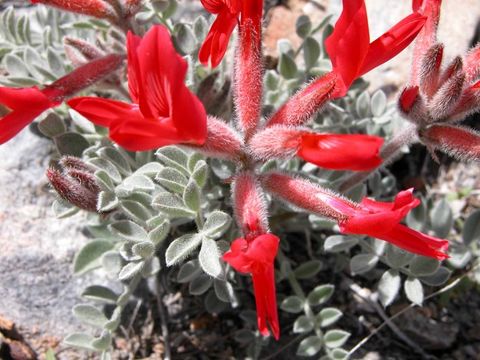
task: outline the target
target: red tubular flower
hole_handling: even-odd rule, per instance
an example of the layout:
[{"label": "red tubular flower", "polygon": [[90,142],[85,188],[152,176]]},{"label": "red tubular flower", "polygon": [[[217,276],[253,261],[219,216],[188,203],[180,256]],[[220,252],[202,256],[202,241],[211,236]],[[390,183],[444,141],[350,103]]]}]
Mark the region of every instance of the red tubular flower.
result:
[{"label": "red tubular flower", "polygon": [[[260,35],[260,25],[263,7],[263,0],[250,0],[246,1],[238,0],[201,0],[202,4],[208,12],[218,15],[212,26],[199,52],[199,59],[202,64],[206,66],[210,63],[212,67],[217,67],[223,58],[226,51],[230,37],[240,18],[240,23],[243,24],[251,20],[255,25],[256,33]],[[259,41],[259,36],[255,41]]]},{"label": "red tubular flower", "polygon": [[41,3],[50,6],[56,7],[64,10],[86,15],[93,16],[99,18],[104,18],[116,22],[118,18],[112,6],[106,2],[101,0],[31,0],[32,3]]},{"label": "red tubular flower", "polygon": [[187,63],[176,53],[167,30],[163,26],[157,25],[149,30],[145,36],[141,38],[130,33],[128,35],[128,78],[130,95],[134,104],[113,100],[91,97],[83,97],[71,99],[68,104],[95,124],[109,128],[111,139],[128,150],[133,151],[140,151],[156,149],[162,146],[182,143],[203,144],[207,135],[206,116],[205,110],[201,102],[184,84],[184,80],[187,69]]},{"label": "red tubular flower", "polygon": [[364,0],[343,0],[343,10],[331,36],[325,41],[326,49],[332,61],[333,71],[339,75],[337,86],[334,97],[343,97],[354,80],[397,55],[411,43],[424,25],[426,18],[417,13],[413,13],[402,20],[370,44],[368,21]]},{"label": "red tubular flower", "polygon": [[347,217],[339,222],[341,232],[348,234],[366,234],[389,242],[397,246],[410,252],[424,256],[431,257],[439,260],[443,260],[449,257],[446,253],[448,249],[448,241],[436,238],[411,229],[399,223],[408,213],[412,209],[419,205],[420,201],[413,196],[413,189],[409,189],[398,194],[393,202],[378,202],[372,199],[365,198],[357,207],[351,207],[351,205],[346,203],[343,210],[337,209],[344,213]]},{"label": "red tubular flower", "polygon": [[252,154],[260,160],[268,160],[278,158],[287,158],[296,155],[309,162],[321,167],[334,170],[366,171],[377,167],[383,162],[379,153],[384,141],[381,137],[357,134],[322,134],[312,133],[304,129],[286,126],[276,125],[259,132],[252,138],[249,144]]},{"label": "red tubular flower", "polygon": [[383,144],[384,140],[380,137],[358,134],[304,134],[302,138],[300,146],[297,155],[307,161],[324,168],[336,170],[342,170],[365,171],[373,169],[379,166],[382,162],[379,152]]},{"label": "red tubular flower", "polygon": [[35,87],[27,88],[12,88],[0,87],[0,103],[6,106],[12,111],[0,119],[0,144],[4,143],[13,137],[42,113],[49,108],[59,105],[61,103],[52,99],[44,92]]},{"label": "red tubular flower", "polygon": [[278,250],[279,238],[272,234],[264,234],[249,240],[241,238],[234,240],[229,251],[223,255],[223,259],[231,265],[236,270],[242,273],[250,273],[252,276],[256,302],[258,327],[261,334],[267,336],[271,331],[274,337],[278,340],[280,331],[277,310],[274,273],[274,260]]}]

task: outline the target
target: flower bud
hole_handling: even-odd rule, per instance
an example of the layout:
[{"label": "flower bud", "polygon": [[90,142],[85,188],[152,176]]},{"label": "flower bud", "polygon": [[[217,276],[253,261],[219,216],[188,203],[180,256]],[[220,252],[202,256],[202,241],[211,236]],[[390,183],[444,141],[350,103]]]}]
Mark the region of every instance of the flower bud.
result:
[{"label": "flower bud", "polygon": [[113,7],[106,2],[101,0],[31,0],[32,3],[41,3],[50,6],[56,7],[60,9],[85,15],[96,17],[102,19],[107,19],[110,21],[115,22],[119,21],[117,15]]},{"label": "flower bud", "polygon": [[59,163],[62,171],[51,168],[47,170],[46,174],[52,186],[61,198],[81,209],[93,212],[97,212],[97,202],[100,189],[96,181],[94,174],[94,170],[80,159],[70,156],[62,158]]},{"label": "flower bud", "polygon": [[468,128],[459,126],[439,125],[433,125],[420,132],[419,137],[427,146],[434,148],[438,148],[450,155],[461,160],[471,160],[480,161],[480,133]]},{"label": "flower bud", "polygon": [[424,56],[421,63],[421,67],[419,77],[419,83],[422,91],[429,99],[433,96],[437,90],[439,85],[439,81],[440,69],[442,61],[444,48],[442,44],[436,44],[429,49]]}]

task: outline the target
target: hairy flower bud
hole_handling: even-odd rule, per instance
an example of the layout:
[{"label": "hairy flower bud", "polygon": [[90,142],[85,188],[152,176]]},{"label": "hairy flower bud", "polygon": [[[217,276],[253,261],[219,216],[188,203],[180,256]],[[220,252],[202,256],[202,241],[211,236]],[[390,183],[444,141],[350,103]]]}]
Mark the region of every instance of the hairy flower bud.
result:
[{"label": "hairy flower bud", "polygon": [[307,122],[315,113],[320,111],[323,107],[331,98],[337,82],[337,75],[331,72],[316,79],[299,91],[284,104],[280,108],[269,120],[267,126],[280,125],[300,126]]},{"label": "hairy flower bud", "polygon": [[420,132],[419,137],[426,145],[435,149],[440,149],[448,154],[461,160],[471,160],[480,161],[480,133],[468,128],[459,126],[437,125],[433,125]]},{"label": "hairy flower bud", "polygon": [[81,209],[93,212],[97,212],[97,202],[100,189],[96,181],[94,174],[94,170],[80,159],[70,156],[62,158],[59,163],[62,169],[62,171],[51,168],[47,170],[46,174],[52,186],[61,198]]},{"label": "hairy flower bud", "polygon": [[419,83],[422,91],[429,99],[433,96],[438,89],[439,84],[440,70],[442,62],[443,54],[444,49],[443,44],[436,44],[429,49],[423,57],[419,76]]},{"label": "hairy flower bud", "polygon": [[[94,45],[84,40],[68,36],[67,35],[64,39],[65,48],[67,55],[70,55],[69,58],[72,62],[74,62],[71,57],[73,57],[72,48],[78,52],[84,58],[83,62],[95,59],[100,58],[106,55],[101,49]],[[78,55],[75,59],[75,63],[78,58]]]},{"label": "hairy flower bud", "polygon": [[56,7],[64,10],[95,17],[102,19],[107,19],[113,22],[117,22],[118,18],[116,13],[112,6],[106,2],[102,0],[31,0],[33,4],[37,3],[41,3],[50,6]]},{"label": "hairy flower bud", "polygon": [[461,96],[465,80],[465,75],[462,71],[452,76],[438,91],[433,97],[428,106],[430,113],[432,117],[435,121],[442,120],[448,118],[452,111],[458,103]]}]

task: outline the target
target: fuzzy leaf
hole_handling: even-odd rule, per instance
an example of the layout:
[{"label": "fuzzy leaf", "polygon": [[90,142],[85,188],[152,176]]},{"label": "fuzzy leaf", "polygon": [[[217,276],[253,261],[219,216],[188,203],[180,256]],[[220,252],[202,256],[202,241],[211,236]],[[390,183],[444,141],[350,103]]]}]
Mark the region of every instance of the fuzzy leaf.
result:
[{"label": "fuzzy leaf", "polygon": [[74,261],[73,269],[75,274],[79,275],[85,273],[101,266],[101,257],[104,253],[113,248],[113,243],[109,241],[105,240],[92,240],[85,245],[76,255]]},{"label": "fuzzy leaf", "polygon": [[316,287],[308,294],[307,298],[308,302],[311,306],[315,306],[320,305],[328,301],[333,294],[334,290],[334,286],[330,284],[325,284],[327,285],[321,285]]},{"label": "fuzzy leaf", "polygon": [[203,233],[207,236],[215,239],[219,238],[227,231],[230,226],[231,222],[231,217],[227,214],[221,211],[214,211],[209,214],[202,230]]},{"label": "fuzzy leaf", "polygon": [[75,334],[68,335],[63,341],[66,345],[80,348],[90,350],[94,350],[92,343],[95,339],[94,337],[88,334],[78,333],[73,333]]},{"label": "fuzzy leaf", "polygon": [[453,215],[452,211],[448,203],[445,199],[441,199],[435,206],[432,210],[431,215],[432,228],[437,236],[440,238],[446,238],[450,232],[454,222]]},{"label": "fuzzy leaf", "polygon": [[312,260],[304,263],[299,266],[294,270],[294,274],[296,278],[301,279],[308,279],[313,277],[321,270],[322,266],[322,262],[318,260]]},{"label": "fuzzy leaf", "polygon": [[167,266],[171,266],[178,263],[189,255],[193,251],[199,246],[202,241],[202,236],[199,234],[186,234],[174,240],[169,246],[166,251],[166,262]]},{"label": "fuzzy leaf", "polygon": [[190,179],[188,183],[184,189],[183,196],[183,200],[186,206],[190,209],[195,212],[198,212],[200,208],[200,189],[195,180],[194,179]]},{"label": "fuzzy leaf", "polygon": [[108,304],[115,304],[118,297],[118,295],[110,289],[106,287],[98,285],[88,286],[82,293],[81,296],[89,300],[92,300]]},{"label": "fuzzy leaf", "polygon": [[78,157],[82,156],[83,151],[89,147],[88,141],[81,135],[77,133],[69,132],[64,133],[54,137],[54,141],[57,148],[61,155],[70,155]]},{"label": "fuzzy leaf", "polygon": [[183,193],[184,189],[187,185],[188,181],[187,177],[180,171],[176,169],[172,168],[164,168],[156,175],[155,179],[161,186],[171,191],[181,194]]},{"label": "fuzzy leaf", "polygon": [[182,199],[175,195],[167,192],[161,192],[153,199],[152,206],[172,218],[181,217],[191,218],[195,216],[195,212],[192,211],[184,206]]},{"label": "fuzzy leaf", "polygon": [[386,307],[391,304],[396,297],[400,289],[401,285],[401,279],[399,274],[397,270],[387,270],[382,276],[378,285],[379,298],[384,307]]},{"label": "fuzzy leaf", "polygon": [[328,348],[335,348],[340,347],[346,342],[350,335],[351,334],[347,332],[342,330],[336,329],[328,331],[324,336],[324,340],[325,344]]},{"label": "fuzzy leaf", "polygon": [[327,327],[333,324],[340,319],[341,316],[343,315],[341,311],[335,308],[331,307],[330,308],[326,308],[321,310],[317,317],[320,326],[323,327]]},{"label": "fuzzy leaf", "polygon": [[175,168],[180,171],[187,176],[189,175],[188,164],[188,155],[184,151],[177,147],[171,146],[167,147],[164,147],[157,150],[156,155],[161,162],[168,166]]},{"label": "fuzzy leaf", "polygon": [[421,305],[423,301],[424,296],[423,287],[420,281],[416,278],[408,277],[404,284],[404,286],[405,294],[410,301],[418,305]]},{"label": "fuzzy leaf", "polygon": [[412,274],[416,276],[427,276],[435,273],[440,266],[440,262],[438,260],[416,255],[410,263],[409,269]]},{"label": "fuzzy leaf", "polygon": [[294,333],[305,333],[310,331],[314,328],[314,324],[307,316],[303,315],[302,315],[298,317],[294,323],[293,330]]},{"label": "fuzzy leaf", "polygon": [[319,352],[322,347],[322,340],[317,336],[309,336],[301,341],[298,347],[297,351],[297,355],[302,356],[313,356]]},{"label": "fuzzy leaf", "polygon": [[203,272],[199,264],[199,260],[192,260],[185,263],[181,266],[177,275],[177,281],[180,283],[186,283],[191,281]]},{"label": "fuzzy leaf", "polygon": [[108,320],[102,311],[93,306],[84,304],[74,306],[73,311],[74,316],[84,323],[90,325],[100,328],[102,328]]},{"label": "fuzzy leaf", "polygon": [[298,313],[302,311],[304,306],[304,302],[300,297],[293,295],[295,296],[290,296],[284,299],[279,307],[283,310],[290,313]]},{"label": "fuzzy leaf", "polygon": [[358,254],[353,257],[350,261],[350,269],[352,274],[361,274],[370,271],[378,262],[378,256],[374,254]]},{"label": "fuzzy leaf", "polygon": [[118,206],[119,202],[118,199],[115,195],[115,194],[111,192],[101,191],[98,196],[97,209],[100,212],[108,212],[114,209]]},{"label": "fuzzy leaf", "polygon": [[163,222],[161,223],[151,231],[149,232],[148,236],[149,240],[157,246],[159,244],[165,240],[170,230],[170,222],[167,220],[163,220]]},{"label": "fuzzy leaf", "polygon": [[358,239],[354,237],[350,237],[341,235],[332,235],[327,238],[324,243],[324,250],[327,252],[336,253],[348,250],[354,246],[358,243]]},{"label": "fuzzy leaf", "polygon": [[115,222],[109,225],[109,229],[116,235],[120,237],[125,240],[138,242],[142,241],[146,241],[148,238],[148,234],[143,228],[132,221],[128,220],[123,220]]},{"label": "fuzzy leaf", "polygon": [[190,294],[195,295],[201,295],[205,293],[211,286],[213,282],[213,279],[209,276],[205,274],[201,274],[190,282],[189,286],[189,290]]},{"label": "fuzzy leaf", "polygon": [[130,280],[132,278],[139,272],[141,271],[144,265],[144,264],[143,260],[139,262],[130,262],[125,265],[120,272],[118,276],[119,280],[124,281]]},{"label": "fuzzy leaf", "polygon": [[43,120],[38,123],[38,128],[42,134],[46,135],[45,136],[53,138],[53,137],[58,136],[66,132],[66,127],[62,119],[58,115],[54,113],[49,113]]},{"label": "fuzzy leaf", "polygon": [[462,234],[463,241],[466,245],[470,245],[473,242],[480,242],[480,210],[476,210],[475,212],[471,213],[465,222]]},{"label": "fuzzy leaf", "polygon": [[213,277],[217,278],[221,276],[223,272],[223,268],[220,259],[221,254],[219,250],[215,241],[207,237],[203,237],[202,244],[198,259],[203,270],[209,275]]}]

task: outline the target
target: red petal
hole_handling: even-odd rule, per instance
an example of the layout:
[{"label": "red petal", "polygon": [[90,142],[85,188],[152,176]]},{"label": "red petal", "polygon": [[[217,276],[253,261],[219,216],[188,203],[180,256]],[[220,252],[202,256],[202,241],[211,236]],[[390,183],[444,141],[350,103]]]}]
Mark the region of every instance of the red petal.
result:
[{"label": "red petal", "polygon": [[137,36],[130,32],[128,32],[127,39],[128,65],[128,81],[129,91],[131,98],[135,103],[139,103],[139,98],[140,86],[139,81],[140,77],[139,72],[140,68],[138,62],[138,56],[137,49],[141,42],[141,37]]},{"label": "red petal", "polygon": [[33,107],[42,106],[48,107],[51,106],[50,101],[46,95],[42,93],[42,91],[35,87],[27,88],[16,88],[0,87],[0,103],[6,106],[12,110],[25,109],[27,103],[28,105]]},{"label": "red petal", "polygon": [[41,91],[34,87],[30,88],[12,88],[0,87],[0,103],[5,105],[12,110],[12,111],[0,119],[0,144],[2,144],[9,140],[13,137],[25,127],[32,122],[43,112],[49,108],[58,105],[50,101]]},{"label": "red petal", "polygon": [[420,255],[434,258],[438,260],[443,260],[450,257],[446,253],[449,245],[448,241],[430,236],[414,230],[399,224],[390,231],[391,232],[386,233],[379,237],[381,239],[389,242],[407,251]]},{"label": "red petal", "polygon": [[340,97],[344,95],[351,84],[359,75],[364,59],[368,52],[370,40],[369,33],[368,22],[365,5],[363,0],[343,0],[343,10],[340,17],[335,25],[333,33],[326,39],[325,43],[326,49],[332,62],[334,72],[338,73],[343,81],[343,85],[339,84]]},{"label": "red petal", "polygon": [[66,102],[69,106],[95,124],[101,126],[108,127],[117,122],[121,122],[130,119],[141,119],[142,116],[138,108],[138,106],[119,101],[94,97],[77,97]]},{"label": "red petal", "polygon": [[260,271],[252,273],[252,275],[255,295],[258,327],[261,334],[265,336],[269,335],[269,326],[276,340],[279,340],[279,331],[280,333],[277,309],[275,285],[274,272],[273,264],[271,264]]},{"label": "red petal", "polygon": [[244,273],[250,273],[252,270],[252,261],[245,256],[245,252],[248,247],[248,244],[246,240],[242,238],[238,238],[232,242],[230,250],[226,252],[223,256],[223,260],[230,264],[235,270]]},{"label": "red petal", "polygon": [[360,71],[359,72],[359,76],[360,76],[391,59],[403,50],[413,41],[424,25],[427,18],[416,13],[415,13],[408,16],[395,25],[371,44]]},{"label": "red petal", "polygon": [[218,66],[223,58],[227,49],[230,37],[237,23],[237,14],[232,13],[225,8],[217,17],[210,30],[199,52],[199,60],[204,66],[208,66],[210,61],[212,67]]},{"label": "red petal", "polygon": [[249,245],[245,255],[252,260],[258,263],[267,264],[272,264],[274,260],[278,250],[279,238],[272,234],[265,234],[255,238]]},{"label": "red petal", "polygon": [[414,104],[417,100],[419,97],[419,88],[418,86],[414,86],[412,87],[408,87],[403,90],[400,96],[399,100],[399,104],[401,108],[401,110],[405,112],[405,113],[409,113]]},{"label": "red petal", "polygon": [[224,1],[220,0],[201,0],[201,2],[204,8],[209,12],[213,14],[217,14],[218,13],[223,9],[225,5]]},{"label": "red petal", "polygon": [[377,167],[383,162],[378,152],[383,144],[383,139],[375,136],[363,135],[310,134],[302,135],[302,141],[299,149],[297,155],[307,161],[328,169],[342,170],[366,171]]},{"label": "red petal", "polygon": [[171,104],[173,95],[180,87],[184,87],[184,81],[187,68],[187,63],[174,49],[168,30],[164,26],[156,25],[147,32],[136,49],[139,69],[137,73],[139,76],[139,101],[140,109],[144,116],[148,118],[169,117],[171,113]]}]

